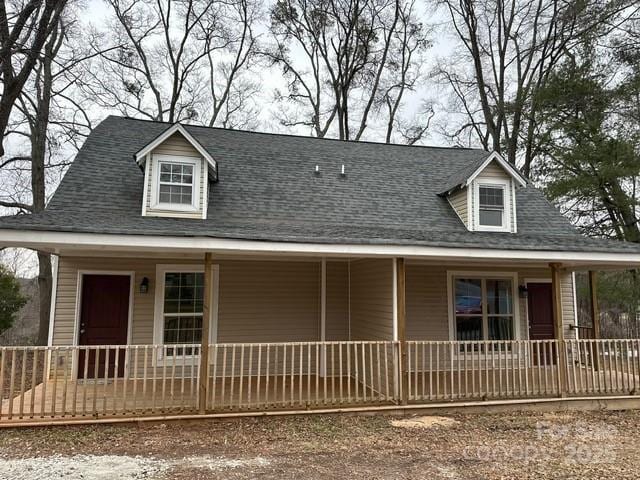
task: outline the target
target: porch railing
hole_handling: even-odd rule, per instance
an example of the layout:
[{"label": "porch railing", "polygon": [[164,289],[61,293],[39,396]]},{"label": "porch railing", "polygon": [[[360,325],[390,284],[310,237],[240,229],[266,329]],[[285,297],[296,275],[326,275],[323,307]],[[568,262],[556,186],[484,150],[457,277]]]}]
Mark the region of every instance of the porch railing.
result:
[{"label": "porch railing", "polygon": [[210,347],[210,381],[208,407],[215,411],[226,411],[282,408],[295,409],[305,409],[346,405],[381,404],[394,402],[394,356],[397,351],[398,344],[393,342],[373,341],[354,341],[350,342],[261,343],[243,344],[215,344]]},{"label": "porch railing", "polygon": [[206,399],[206,413],[280,410],[302,410],[385,405],[575,396],[634,395],[640,392],[640,340],[606,340],[524,341],[469,341],[465,342],[415,341],[406,342],[378,341],[213,344],[209,346],[209,377],[205,383],[200,378],[200,346],[191,344],[155,346],[0,347],[0,423],[117,417],[196,415],[202,412],[200,399]]}]

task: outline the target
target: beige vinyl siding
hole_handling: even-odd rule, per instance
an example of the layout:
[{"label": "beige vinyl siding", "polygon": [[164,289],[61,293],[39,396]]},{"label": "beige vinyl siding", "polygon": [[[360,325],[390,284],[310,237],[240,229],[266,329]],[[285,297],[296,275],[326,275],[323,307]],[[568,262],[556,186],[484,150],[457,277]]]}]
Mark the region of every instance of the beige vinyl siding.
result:
[{"label": "beige vinyl siding", "polygon": [[326,305],[325,338],[328,341],[349,340],[349,263],[345,261],[326,262]]},{"label": "beige vinyl siding", "polygon": [[464,188],[456,192],[449,196],[449,201],[452,207],[465,225],[468,226],[468,202],[467,204],[469,188]]},{"label": "beige vinyl siding", "polygon": [[[312,341],[319,339],[320,317],[320,261],[255,261],[225,260],[219,262],[219,307],[218,342]],[[327,311],[326,340],[345,340],[349,338],[349,308],[351,312],[351,340],[388,340],[393,338],[393,265],[391,259],[327,261]],[[54,345],[72,345],[74,334],[79,270],[135,272],[133,318],[131,329],[132,344],[153,344],[156,264],[196,264],[179,259],[91,258],[61,257],[59,261],[57,295],[55,301],[55,320],[52,341]],[[443,266],[406,264],[407,339],[449,340],[447,285],[447,270],[465,271],[474,270],[465,266]],[[572,273],[563,272],[562,277],[564,336],[573,339],[576,332],[568,327],[575,323]],[[526,279],[550,279],[549,268],[518,269],[518,283],[522,285]],[[520,337],[526,339],[528,335],[526,299],[519,299]],[[150,279],[149,293],[139,294],[139,284],[145,276]],[[492,271],[509,272],[508,267],[494,267]],[[349,288],[349,268],[351,279]],[[486,267],[477,270],[490,270]]]},{"label": "beige vinyl siding", "polygon": [[[320,262],[238,261],[218,261],[219,270],[218,342],[253,342],[312,341],[319,340]],[[73,342],[78,274],[79,270],[135,272],[133,316],[131,335],[133,344],[153,344],[156,274],[156,264],[187,265],[197,263],[176,259],[129,259],[61,257],[59,263],[59,275],[53,336],[53,345],[69,345]],[[145,294],[139,293],[139,284],[145,276],[150,279],[149,291]]]},{"label": "beige vinyl siding", "polygon": [[[463,266],[451,267],[427,265],[408,264],[406,268],[406,279],[407,339],[412,340],[449,340],[449,318],[447,284],[447,270],[471,272],[476,271],[481,272],[492,271],[509,273],[509,269],[498,267],[490,269],[485,267],[476,269]],[[575,331],[569,328],[575,321],[572,274],[564,271],[561,283],[563,312],[564,338],[575,338]],[[526,279],[551,279],[550,269],[537,269],[517,269],[518,285],[523,285]],[[518,309],[520,333],[520,339],[528,339],[527,303],[526,299],[518,298]],[[519,296],[519,291],[513,294]]]},{"label": "beige vinyl siding", "polygon": [[485,168],[476,178],[484,180],[496,179],[507,180],[511,178],[510,176],[502,167],[498,162],[492,160]]},{"label": "beige vinyl siding", "polygon": [[393,259],[366,259],[352,261],[350,265],[350,283],[351,299],[350,303],[351,325],[351,340],[393,340]]},{"label": "beige vinyl siding", "polygon": [[[184,218],[202,218],[205,198],[207,191],[207,180],[208,168],[207,163],[193,146],[180,134],[176,133],[160,145],[153,150],[149,157],[148,162],[145,167],[148,171],[147,183],[146,210],[146,215],[151,216],[168,216]],[[154,154],[185,156],[190,157],[196,157],[200,159],[198,164],[199,174],[199,185],[197,185],[196,192],[199,197],[199,201],[200,209],[195,212],[185,212],[163,209],[152,208],[151,201],[153,194],[153,189],[156,188],[154,177],[156,173],[157,163],[154,158]]]},{"label": "beige vinyl siding", "polygon": [[437,266],[427,266],[406,264],[406,334],[408,340],[449,340],[448,311],[446,282],[447,278],[446,268]]},{"label": "beige vinyl siding", "polygon": [[219,311],[218,342],[268,342],[313,341],[319,340],[320,302],[320,266],[318,262],[232,261],[220,263]]}]

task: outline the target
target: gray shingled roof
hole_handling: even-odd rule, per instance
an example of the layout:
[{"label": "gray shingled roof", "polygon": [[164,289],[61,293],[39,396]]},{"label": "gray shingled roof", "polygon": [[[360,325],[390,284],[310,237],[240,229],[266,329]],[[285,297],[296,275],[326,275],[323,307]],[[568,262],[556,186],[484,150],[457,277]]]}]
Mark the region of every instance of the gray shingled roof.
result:
[{"label": "gray shingled roof", "polygon": [[[133,160],[133,154],[168,128],[168,124],[110,116],[95,128],[66,174],[44,213],[0,218],[0,229],[19,229],[101,233],[188,236],[299,242],[414,245],[541,250],[639,252],[639,246],[618,242],[590,239],[580,236],[564,217],[546,201],[541,192],[529,186],[517,191],[518,234],[468,232],[445,198],[438,196],[451,175],[485,159],[489,153],[481,150],[426,147],[413,147],[257,133],[191,126],[185,128],[218,160],[219,182],[211,186],[207,220],[142,217],[143,173]],[[320,175],[313,174],[315,165],[320,165]],[[346,176],[339,175],[342,163],[346,170]]]}]

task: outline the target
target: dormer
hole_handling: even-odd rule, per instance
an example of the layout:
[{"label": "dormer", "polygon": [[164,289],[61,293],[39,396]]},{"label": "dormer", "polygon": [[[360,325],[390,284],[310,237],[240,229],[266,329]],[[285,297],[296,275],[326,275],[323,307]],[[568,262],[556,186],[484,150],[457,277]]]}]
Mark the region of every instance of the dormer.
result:
[{"label": "dormer", "polygon": [[142,210],[142,216],[153,216],[206,219],[210,183],[217,181],[217,163],[202,145],[180,124],[176,123],[135,154],[136,163],[144,170],[144,186]]},{"label": "dormer", "polygon": [[516,189],[527,185],[526,180],[515,167],[494,152],[482,161],[468,166],[452,175],[449,180],[447,189],[440,194],[447,199],[451,206],[469,231],[517,233],[517,218]]}]

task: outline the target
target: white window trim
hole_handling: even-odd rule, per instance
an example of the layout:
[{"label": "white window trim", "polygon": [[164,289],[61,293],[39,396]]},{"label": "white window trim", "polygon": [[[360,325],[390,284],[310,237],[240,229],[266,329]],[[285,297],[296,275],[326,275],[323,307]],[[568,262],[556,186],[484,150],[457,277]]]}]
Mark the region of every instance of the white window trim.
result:
[{"label": "white window trim", "polygon": [[[196,264],[175,264],[171,265],[165,264],[157,264],[156,268],[155,291],[154,316],[154,345],[164,346],[163,336],[164,324],[164,307],[165,273],[199,273],[204,272],[204,266]],[[218,323],[219,285],[219,265],[213,265],[211,282],[213,286],[213,295],[209,321],[209,343],[217,343]],[[198,361],[199,355],[188,355],[186,356],[180,356],[180,365],[184,360],[187,365],[195,365]],[[157,357],[154,359],[155,365],[162,366],[164,362],[163,350],[159,348]]]},{"label": "white window trim", "polygon": [[[200,179],[200,169],[202,160],[198,157],[179,156],[160,154],[153,154],[153,177],[151,207],[153,209],[185,212],[196,212],[200,210],[200,190],[201,186]],[[184,164],[193,166],[192,201],[191,205],[186,205],[167,203],[163,203],[159,201],[160,178],[160,163]]]},{"label": "white window trim", "polygon": [[[473,187],[472,191],[473,197],[473,214],[475,231],[498,232],[512,232],[512,193],[511,180],[495,179],[478,180],[473,181]],[[503,225],[499,227],[493,226],[485,226],[480,224],[480,210],[479,191],[480,187],[485,187],[502,188],[504,201],[503,216]]]},{"label": "white window trim", "polygon": [[454,281],[456,277],[463,277],[475,279],[509,279],[512,283],[514,334],[514,340],[521,340],[520,323],[519,287],[518,272],[499,272],[477,271],[447,271],[447,293],[448,309],[449,337],[450,341],[456,341],[456,331],[455,312],[454,308],[455,288]]}]

